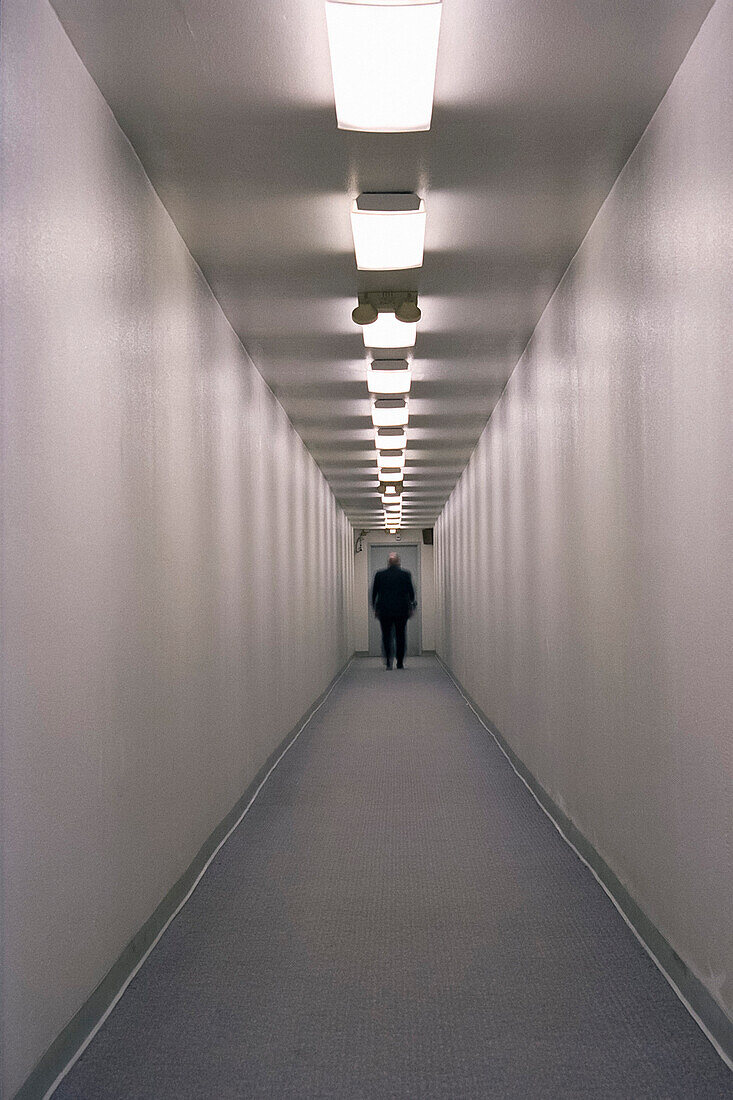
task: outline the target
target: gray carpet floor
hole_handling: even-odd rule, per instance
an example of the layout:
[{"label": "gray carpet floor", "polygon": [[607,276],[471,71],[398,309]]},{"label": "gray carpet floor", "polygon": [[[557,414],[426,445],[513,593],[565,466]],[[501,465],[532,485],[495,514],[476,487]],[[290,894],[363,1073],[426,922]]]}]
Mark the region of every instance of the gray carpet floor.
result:
[{"label": "gray carpet floor", "polygon": [[483,1098],[717,1098],[733,1096],[733,1078],[585,867],[565,844],[435,661],[420,657],[403,672],[385,673],[374,659],[357,660],[282,762],[83,1056],[55,1092],[57,1100],[105,1098]]}]

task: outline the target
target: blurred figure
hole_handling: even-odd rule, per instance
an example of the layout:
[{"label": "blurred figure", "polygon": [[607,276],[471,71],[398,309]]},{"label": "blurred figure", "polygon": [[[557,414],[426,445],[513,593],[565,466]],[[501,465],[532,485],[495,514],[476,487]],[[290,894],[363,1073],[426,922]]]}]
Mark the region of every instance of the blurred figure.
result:
[{"label": "blurred figure", "polygon": [[376,572],[374,579],[371,597],[372,606],[381,626],[383,647],[386,669],[391,670],[393,655],[392,640],[394,632],[396,654],[396,669],[403,669],[406,644],[406,624],[416,605],[416,599],[410,572],[401,568],[399,555],[393,552],[389,555],[387,568]]}]

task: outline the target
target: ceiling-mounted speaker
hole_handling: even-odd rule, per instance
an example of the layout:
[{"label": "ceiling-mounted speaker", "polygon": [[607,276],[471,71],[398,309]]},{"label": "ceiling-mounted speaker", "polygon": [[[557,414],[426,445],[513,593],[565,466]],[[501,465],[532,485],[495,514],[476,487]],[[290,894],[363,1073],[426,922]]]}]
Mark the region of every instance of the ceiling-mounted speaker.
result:
[{"label": "ceiling-mounted speaker", "polygon": [[403,323],[415,323],[420,321],[421,317],[421,311],[416,302],[408,299],[400,304],[395,311],[395,316],[397,320]]},{"label": "ceiling-mounted speaker", "polygon": [[417,301],[417,293],[413,291],[397,290],[384,290],[375,292],[360,292],[358,296],[358,305],[352,312],[352,318],[355,323],[363,327],[372,325],[379,319],[379,327],[385,329],[383,336],[385,342],[380,342],[374,331],[369,333],[369,340],[377,340],[376,344],[367,342],[366,346],[378,348],[398,348],[414,346],[415,330],[397,332],[394,328],[394,322],[398,321],[397,330],[403,325],[415,326],[422,316]]},{"label": "ceiling-mounted speaker", "polygon": [[433,528],[422,529],[422,536],[424,545],[433,545]]},{"label": "ceiling-mounted speaker", "polygon": [[378,311],[372,304],[367,301],[362,301],[352,312],[352,319],[357,325],[364,326],[374,323],[377,319],[378,315]]}]

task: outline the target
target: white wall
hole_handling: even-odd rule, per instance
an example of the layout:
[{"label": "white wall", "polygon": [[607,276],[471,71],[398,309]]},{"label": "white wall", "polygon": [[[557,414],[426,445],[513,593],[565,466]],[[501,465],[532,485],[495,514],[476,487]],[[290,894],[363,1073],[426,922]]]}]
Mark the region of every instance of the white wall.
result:
[{"label": "white wall", "polygon": [[183,871],[268,756],[350,655],[352,532],[316,466],[231,330],[124,137],[45,0],[5,0],[2,6],[3,158],[3,555],[2,766],[3,861],[2,1095],[11,1095]]},{"label": "white wall", "polygon": [[[363,552],[354,555],[353,590],[353,649],[357,652],[367,652],[369,648],[369,618],[372,613],[370,606],[370,579],[368,575],[368,545],[392,545],[396,543],[396,537],[382,531],[369,531],[362,540]],[[401,533],[401,542],[405,544],[418,543],[420,555],[420,575],[416,593],[420,605],[422,642],[422,650],[435,650],[435,599],[434,546],[424,546],[421,529],[403,529]]]},{"label": "white wall", "polygon": [[728,1012],[733,1014],[733,668],[733,324],[733,3],[718,0],[654,118],[610,194],[544,315],[436,529],[436,571],[440,607],[439,651],[519,756],[610,865],[662,933]]}]

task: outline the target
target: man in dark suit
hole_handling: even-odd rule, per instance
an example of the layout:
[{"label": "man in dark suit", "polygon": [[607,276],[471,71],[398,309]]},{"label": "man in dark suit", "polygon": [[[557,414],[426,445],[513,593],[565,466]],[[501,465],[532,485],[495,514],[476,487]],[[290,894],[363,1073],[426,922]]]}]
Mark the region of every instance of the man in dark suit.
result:
[{"label": "man in dark suit", "polygon": [[415,594],[410,572],[401,568],[399,555],[390,552],[387,569],[378,571],[375,575],[372,589],[371,602],[381,626],[384,656],[387,670],[392,669],[392,633],[394,629],[396,647],[396,668],[403,669],[406,641],[406,623],[416,605]]}]

